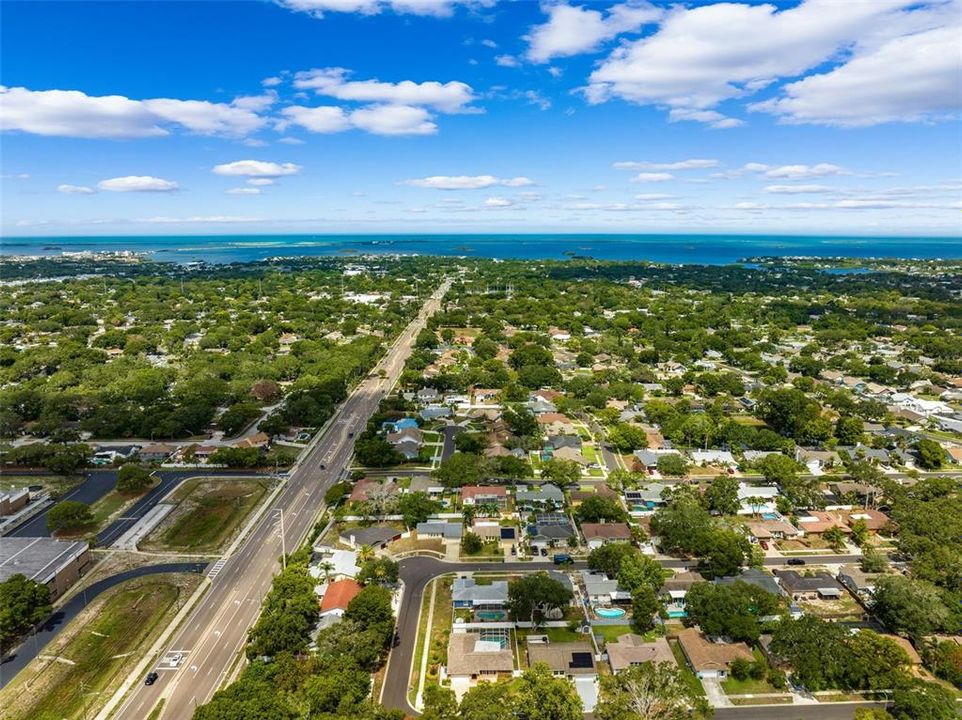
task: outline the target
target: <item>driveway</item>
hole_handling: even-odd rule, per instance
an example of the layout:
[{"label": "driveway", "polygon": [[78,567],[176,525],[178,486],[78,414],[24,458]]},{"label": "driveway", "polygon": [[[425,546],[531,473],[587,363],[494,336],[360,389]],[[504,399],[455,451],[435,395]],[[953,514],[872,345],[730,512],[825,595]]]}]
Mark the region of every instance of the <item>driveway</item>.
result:
[{"label": "driveway", "polygon": [[732,704],[721,686],[721,680],[717,678],[701,678],[701,683],[705,691],[708,702],[713,708],[722,707],[730,707]]},{"label": "driveway", "polygon": [[463,427],[452,424],[448,424],[443,429],[443,445],[441,455],[442,462],[451,456],[456,450],[455,439],[457,435],[464,431]]}]

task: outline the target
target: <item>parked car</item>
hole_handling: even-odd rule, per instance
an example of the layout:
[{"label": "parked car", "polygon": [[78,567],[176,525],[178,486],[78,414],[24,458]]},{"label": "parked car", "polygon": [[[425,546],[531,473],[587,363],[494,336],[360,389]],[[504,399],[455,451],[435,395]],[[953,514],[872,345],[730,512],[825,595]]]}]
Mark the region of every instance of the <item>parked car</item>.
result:
[{"label": "parked car", "polygon": [[805,560],[801,558],[791,558],[787,560],[787,565],[794,566],[802,566],[806,564]]},{"label": "parked car", "polygon": [[763,550],[769,550],[769,543],[763,540],[758,542],[760,543],[759,544]]},{"label": "parked car", "polygon": [[547,557],[548,553],[546,548],[541,548],[540,551],[541,556],[546,557]]},{"label": "parked car", "polygon": [[159,676],[157,672],[151,671],[146,675],[145,680],[145,685],[149,686],[155,683]]},{"label": "parked car", "polygon": [[566,554],[555,554],[553,558],[554,565],[561,565],[566,564],[574,562],[573,561],[570,555]]}]

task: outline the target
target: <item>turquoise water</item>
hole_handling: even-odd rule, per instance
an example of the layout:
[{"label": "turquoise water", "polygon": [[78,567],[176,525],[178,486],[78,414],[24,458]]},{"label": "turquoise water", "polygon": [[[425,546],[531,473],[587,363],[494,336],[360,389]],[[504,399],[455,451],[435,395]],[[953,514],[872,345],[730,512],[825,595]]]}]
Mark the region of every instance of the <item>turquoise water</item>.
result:
[{"label": "turquoise water", "polygon": [[507,613],[500,610],[480,610],[475,612],[477,619],[485,621],[499,621],[507,619]]},{"label": "turquoise water", "polygon": [[57,255],[65,251],[127,250],[148,253],[157,260],[179,262],[203,261],[220,263],[246,262],[281,256],[314,256],[395,253],[529,259],[563,259],[574,255],[613,260],[646,260],[669,263],[729,264],[747,256],[773,255],[782,256],[793,255],[839,257],[962,258],[962,237],[895,237],[691,234],[666,235],[558,234],[423,235],[247,235],[0,238],[3,255]]},{"label": "turquoise water", "polygon": [[594,610],[595,614],[602,618],[620,618],[625,616],[626,612],[624,609],[618,608],[601,608],[595,607]]}]

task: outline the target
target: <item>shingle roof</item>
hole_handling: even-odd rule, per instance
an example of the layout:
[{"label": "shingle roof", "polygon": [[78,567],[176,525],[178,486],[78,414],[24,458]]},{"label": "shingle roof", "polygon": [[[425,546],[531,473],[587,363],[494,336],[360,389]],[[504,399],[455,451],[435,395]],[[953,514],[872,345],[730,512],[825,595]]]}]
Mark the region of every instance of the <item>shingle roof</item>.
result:
[{"label": "shingle roof", "polygon": [[509,649],[495,649],[491,643],[479,642],[479,635],[470,632],[465,633],[453,632],[449,639],[448,648],[447,673],[454,676],[475,675],[483,672],[490,673],[511,673],[514,669],[514,661],[513,652]]},{"label": "shingle roof", "polygon": [[748,646],[744,642],[734,643],[710,643],[701,632],[695,628],[688,628],[681,631],[678,635],[678,640],[689,662],[696,672],[719,670],[726,671],[731,663],[739,657],[752,662],[755,658]]}]

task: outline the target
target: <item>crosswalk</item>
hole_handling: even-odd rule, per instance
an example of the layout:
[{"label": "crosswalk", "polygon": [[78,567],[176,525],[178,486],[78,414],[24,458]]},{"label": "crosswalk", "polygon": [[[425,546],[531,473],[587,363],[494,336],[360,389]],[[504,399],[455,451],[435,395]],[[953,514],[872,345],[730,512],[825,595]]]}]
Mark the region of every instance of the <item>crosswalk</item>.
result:
[{"label": "crosswalk", "polygon": [[212,580],[216,577],[227,562],[227,558],[222,558],[217,561],[214,564],[208,572],[207,577]]}]

